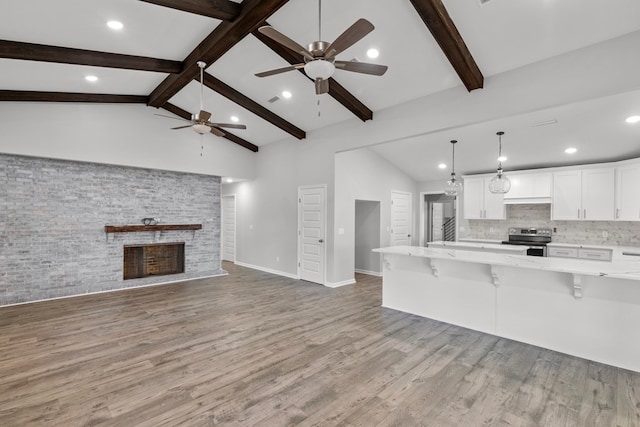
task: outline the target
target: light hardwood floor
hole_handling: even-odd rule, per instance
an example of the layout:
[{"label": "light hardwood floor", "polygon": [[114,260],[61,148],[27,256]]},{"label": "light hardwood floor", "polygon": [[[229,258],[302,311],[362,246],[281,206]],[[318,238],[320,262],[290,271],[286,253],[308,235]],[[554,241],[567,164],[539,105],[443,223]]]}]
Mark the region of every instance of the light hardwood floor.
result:
[{"label": "light hardwood floor", "polygon": [[230,276],[154,287],[0,308],[0,426],[278,426],[292,425],[397,426],[640,426],[640,373],[635,373],[387,309],[381,308],[381,279],[358,274],[356,285],[333,289],[225,264]]}]

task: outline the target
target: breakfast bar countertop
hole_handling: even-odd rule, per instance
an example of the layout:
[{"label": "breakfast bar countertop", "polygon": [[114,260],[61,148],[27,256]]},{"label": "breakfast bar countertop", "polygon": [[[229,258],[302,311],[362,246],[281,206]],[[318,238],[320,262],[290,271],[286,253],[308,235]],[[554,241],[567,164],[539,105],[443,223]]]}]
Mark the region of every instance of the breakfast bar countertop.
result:
[{"label": "breakfast bar countertop", "polygon": [[612,262],[595,261],[579,259],[540,257],[507,254],[453,249],[427,248],[415,246],[396,246],[376,249],[372,250],[379,253],[411,256],[483,264],[560,272],[578,275],[593,276],[604,276],[621,279],[640,280],[640,257],[626,257],[622,259],[616,257]]}]

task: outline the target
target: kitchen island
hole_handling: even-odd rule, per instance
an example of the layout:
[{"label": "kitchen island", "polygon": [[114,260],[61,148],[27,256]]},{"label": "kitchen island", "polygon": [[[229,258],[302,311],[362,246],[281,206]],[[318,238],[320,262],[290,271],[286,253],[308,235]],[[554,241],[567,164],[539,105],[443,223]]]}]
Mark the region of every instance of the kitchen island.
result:
[{"label": "kitchen island", "polygon": [[606,262],[575,259],[549,258],[463,250],[398,246],[373,250],[383,254],[383,306],[600,362],[640,372],[640,342],[638,330],[640,326],[640,261],[635,258]]}]

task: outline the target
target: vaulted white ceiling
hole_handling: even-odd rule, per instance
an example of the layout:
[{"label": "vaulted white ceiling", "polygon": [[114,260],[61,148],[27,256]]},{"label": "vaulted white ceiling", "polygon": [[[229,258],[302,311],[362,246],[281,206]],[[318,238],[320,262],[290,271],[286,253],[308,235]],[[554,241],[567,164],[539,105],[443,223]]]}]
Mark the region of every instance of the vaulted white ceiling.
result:
[{"label": "vaulted white ceiling", "polygon": [[[519,167],[568,163],[563,157],[539,158],[538,154],[573,142],[588,145],[593,156],[616,158],[638,154],[639,132],[606,124],[620,119],[612,114],[640,113],[638,93],[609,98],[587,105],[560,106],[552,111],[539,112],[466,128],[450,134],[430,135],[373,148],[419,180],[440,179],[442,171],[430,171],[430,163],[450,162],[448,138],[460,139],[458,163],[461,171],[484,171],[477,161],[491,165],[496,156],[491,152],[497,145],[494,131],[505,130],[505,151]],[[636,0],[597,1],[593,0],[537,0],[531,1],[491,0],[483,4],[478,0],[443,0],[444,4],[483,74],[487,77],[616,37],[640,30],[640,2]],[[143,2],[130,0],[21,0],[1,3],[0,8],[0,39],[134,55],[181,61],[222,21]],[[338,71],[333,75],[337,81],[375,113],[404,102],[455,87],[465,90],[460,80],[409,0],[386,1],[356,0],[323,0],[322,5],[322,39],[330,42],[359,18],[367,18],[377,29],[337,57],[389,65],[389,71],[381,77]],[[255,77],[254,73],[288,65],[284,60],[250,34],[207,68],[207,72],[301,129],[309,131],[346,120],[355,120],[365,127],[353,114],[329,95],[315,96],[313,83],[297,71],[264,78]],[[168,74],[0,58],[0,90],[46,91],[148,95]],[[228,122],[233,115],[248,126],[246,130],[233,130],[234,134],[258,146],[285,139],[301,143],[289,134],[206,87],[203,106],[213,113],[213,121]],[[267,20],[274,28],[303,45],[318,39],[318,0],[290,0]],[[200,87],[192,81],[169,101],[190,113],[200,108]],[[106,26],[108,20],[120,20],[125,27],[115,32]],[[368,59],[365,52],[372,47],[381,51],[377,59]],[[558,125],[532,127],[536,122],[557,119]],[[168,130],[178,123],[166,118],[167,132],[188,132]],[[90,73],[100,79],[93,84],[83,79]],[[604,138],[610,142],[601,149],[595,141]],[[291,91],[291,99],[282,99],[282,90]],[[172,114],[149,107],[149,113]],[[465,147],[464,139],[474,142],[473,149]],[[476,162],[465,166],[465,157]],[[268,101],[276,96],[280,99],[272,103]]]}]

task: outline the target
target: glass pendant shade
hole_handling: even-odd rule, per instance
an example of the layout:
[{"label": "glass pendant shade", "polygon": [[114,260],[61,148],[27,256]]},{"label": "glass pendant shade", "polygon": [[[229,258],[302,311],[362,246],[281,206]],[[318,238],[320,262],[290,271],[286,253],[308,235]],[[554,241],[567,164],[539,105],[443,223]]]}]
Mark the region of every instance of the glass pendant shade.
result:
[{"label": "glass pendant shade", "polygon": [[[504,173],[502,167],[501,160],[499,163],[497,171],[497,175],[490,180],[489,187],[490,192],[496,194],[503,194],[508,193],[511,187],[511,183],[508,177]],[[499,140],[499,158],[502,158],[501,147],[501,137],[505,133],[501,131],[497,133]]]},{"label": "glass pendant shade", "polygon": [[463,190],[463,186],[461,182],[456,178],[455,169],[455,144],[457,143],[456,139],[451,141],[452,147],[452,170],[451,177],[446,183],[444,193],[448,196],[456,196],[461,194]]},{"label": "glass pendant shade", "polygon": [[444,191],[445,195],[452,196],[456,196],[462,193],[463,187],[462,182],[457,179],[456,178],[455,173],[451,173],[451,177],[447,182]]},{"label": "glass pendant shade", "polygon": [[496,175],[490,180],[489,187],[490,192],[496,194],[503,194],[508,193],[511,187],[511,183],[508,177],[504,175],[504,174],[501,168],[499,168]]}]

